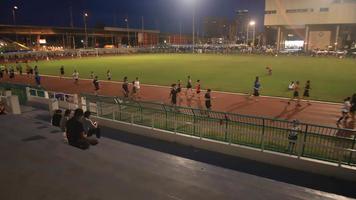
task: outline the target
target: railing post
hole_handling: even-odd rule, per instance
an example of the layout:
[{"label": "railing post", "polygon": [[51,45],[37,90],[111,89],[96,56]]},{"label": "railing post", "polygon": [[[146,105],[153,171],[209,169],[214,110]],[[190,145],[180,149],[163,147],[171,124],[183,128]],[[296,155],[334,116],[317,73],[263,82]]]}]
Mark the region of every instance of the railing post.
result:
[{"label": "railing post", "polygon": [[151,120],[151,126],[153,130],[154,128],[154,117],[152,117]]},{"label": "railing post", "polygon": [[350,157],[349,158],[348,165],[351,165],[352,163],[352,158],[354,149],[355,151],[356,139],[356,135],[354,135],[354,137],[351,151],[350,152]]},{"label": "railing post", "polygon": [[305,136],[303,138],[302,151],[300,156],[304,156],[305,149],[307,138],[309,125],[307,123],[305,129],[303,136]]},{"label": "railing post", "polygon": [[177,120],[174,120],[174,132],[176,135],[177,131]]},{"label": "railing post", "polygon": [[224,115],[225,121],[224,119],[225,123],[225,140],[227,143],[228,135],[228,123],[229,121],[226,112]]},{"label": "railing post", "polygon": [[262,122],[262,127],[261,142],[261,150],[263,153],[264,149],[264,143],[265,139],[264,141],[265,131],[265,120],[263,117]]},{"label": "railing post", "polygon": [[308,125],[306,125],[306,128],[302,135],[301,139],[298,138],[297,143],[298,141],[297,149],[298,147],[297,152],[298,159],[300,159],[300,157],[304,155],[304,150],[305,146],[306,136],[308,129]]},{"label": "railing post", "polygon": [[192,108],[193,118],[193,135],[195,135],[196,131],[196,116],[193,109]]}]

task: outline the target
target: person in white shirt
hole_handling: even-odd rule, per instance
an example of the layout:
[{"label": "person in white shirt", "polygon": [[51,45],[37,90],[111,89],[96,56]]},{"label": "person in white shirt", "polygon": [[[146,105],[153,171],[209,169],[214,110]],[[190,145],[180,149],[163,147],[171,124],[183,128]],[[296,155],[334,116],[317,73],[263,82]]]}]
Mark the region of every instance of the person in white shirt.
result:
[{"label": "person in white shirt", "polygon": [[295,85],[293,80],[289,85],[288,88],[288,90],[293,90]]},{"label": "person in white shirt", "polygon": [[73,75],[72,74],[75,84],[78,84],[79,78],[79,72],[76,70],[74,70]]},{"label": "person in white shirt", "polygon": [[288,153],[289,151],[291,155],[294,151],[298,138],[298,134],[301,130],[300,124],[298,120],[294,120],[292,123],[292,127],[288,136],[289,143],[288,148]]},{"label": "person in white shirt", "polygon": [[97,138],[99,139],[101,136],[101,132],[97,122],[92,121],[90,118],[91,112],[89,111],[85,111],[87,112],[84,112],[83,126],[85,134],[89,137],[93,135],[96,135],[96,139]]},{"label": "person in white shirt", "polygon": [[133,97],[134,99],[138,97],[140,89],[140,83],[138,77],[136,77],[135,81],[133,83],[133,88],[132,93],[133,91]]},{"label": "person in white shirt", "polygon": [[344,99],[344,103],[342,108],[341,111],[342,115],[341,116],[337,122],[338,123],[336,123],[338,127],[343,119],[345,123],[349,117],[349,113],[351,108],[351,101],[350,103],[351,98],[350,97],[346,97],[348,98]]}]

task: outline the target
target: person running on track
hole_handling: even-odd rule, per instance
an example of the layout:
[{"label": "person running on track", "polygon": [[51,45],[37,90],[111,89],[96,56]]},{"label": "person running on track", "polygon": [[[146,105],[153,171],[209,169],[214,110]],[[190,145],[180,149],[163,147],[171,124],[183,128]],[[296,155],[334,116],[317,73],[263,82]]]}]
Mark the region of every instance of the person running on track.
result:
[{"label": "person running on track", "polygon": [[74,80],[75,85],[76,84],[78,84],[79,80],[79,72],[76,70],[75,69],[72,75]]},{"label": "person running on track", "polygon": [[172,84],[171,87],[172,87],[170,93],[169,97],[171,100],[171,105],[175,107],[176,105],[177,107],[177,95],[178,93],[177,86],[176,84]]},{"label": "person running on track", "polygon": [[63,64],[60,68],[60,79],[62,79],[62,77],[63,77],[65,73]]},{"label": "person running on track", "polygon": [[341,116],[338,120],[336,124],[339,128],[339,126],[342,120],[344,120],[345,123],[349,117],[350,110],[351,106],[351,101],[350,103],[351,98],[349,97],[348,97],[344,99],[344,103],[342,108],[341,111]]},{"label": "person running on track", "polygon": [[98,76],[95,76],[93,80],[94,90],[94,94],[97,95],[98,95],[98,92],[100,88],[98,78]]},{"label": "person running on track", "polygon": [[255,100],[257,103],[258,99],[259,95],[260,97],[260,90],[261,86],[258,75],[255,80],[253,90],[253,94],[249,97],[255,97]]},{"label": "person running on track", "polygon": [[310,96],[311,85],[310,80],[308,80],[305,85],[304,89],[303,98],[304,99],[307,101],[308,105],[311,105],[309,98]]},{"label": "person running on track", "polygon": [[191,89],[192,87],[192,81],[190,76],[188,76],[187,84],[186,88],[187,86],[187,89]]},{"label": "person running on track", "polygon": [[182,94],[182,87],[181,80],[178,80],[177,85],[177,94],[178,102],[177,100],[178,106],[182,106],[181,105],[183,101]]},{"label": "person running on track", "polygon": [[211,104],[212,99],[211,94],[211,89],[208,89],[205,95],[205,105],[207,110],[210,111],[211,111],[212,103]]},{"label": "person running on track", "polygon": [[132,89],[133,94],[134,95],[132,95],[134,99],[139,98],[140,86],[140,82],[138,77],[137,76],[134,82],[133,80],[133,91]]},{"label": "person running on track", "polygon": [[111,71],[109,69],[107,72],[107,80],[110,81],[111,81],[112,77]]},{"label": "person running on track", "polygon": [[301,106],[300,101],[300,95],[299,93],[300,89],[300,85],[299,81],[296,81],[296,82],[293,89],[294,93],[293,91],[293,97],[288,101],[288,105],[290,105],[292,100],[293,102],[296,98],[297,99],[297,103],[296,105],[297,107]]},{"label": "person running on track", "polygon": [[93,71],[91,71],[90,75],[90,79],[92,79],[92,81],[95,77],[95,75]]},{"label": "person running on track", "polygon": [[129,92],[130,94],[129,89],[128,77],[125,76],[123,82],[122,86],[123,92],[125,98],[129,98]]}]

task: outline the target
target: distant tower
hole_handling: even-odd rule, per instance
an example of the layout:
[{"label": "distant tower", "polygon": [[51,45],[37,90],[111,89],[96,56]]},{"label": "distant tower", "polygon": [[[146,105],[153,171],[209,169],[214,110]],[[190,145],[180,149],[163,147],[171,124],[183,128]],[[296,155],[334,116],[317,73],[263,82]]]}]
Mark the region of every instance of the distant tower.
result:
[{"label": "distant tower", "polygon": [[247,27],[250,19],[249,14],[249,10],[237,10],[236,13],[236,21],[237,35],[237,39],[241,44],[241,42],[245,42],[247,33]]}]

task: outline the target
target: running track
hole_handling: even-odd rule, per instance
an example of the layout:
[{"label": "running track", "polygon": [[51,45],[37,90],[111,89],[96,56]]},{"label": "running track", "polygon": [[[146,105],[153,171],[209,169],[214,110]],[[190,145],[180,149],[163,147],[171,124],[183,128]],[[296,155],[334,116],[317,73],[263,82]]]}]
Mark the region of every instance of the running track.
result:
[{"label": "running track", "polygon": [[[341,104],[321,102],[312,102],[312,105],[308,105],[306,102],[302,102],[302,106],[298,108],[293,102],[289,107],[286,100],[288,99],[271,97],[260,97],[258,102],[252,100],[248,100],[246,95],[240,94],[220,92],[213,92],[211,97],[215,98],[212,103],[213,105],[213,110],[243,114],[290,120],[298,119],[302,122],[336,127],[336,122],[339,116],[340,116]],[[66,78],[60,79],[59,77],[49,76],[42,76],[42,85],[46,90],[53,91],[71,93],[93,93],[94,89],[91,80],[80,80],[78,85],[75,85],[72,79]],[[149,101],[169,103],[170,102],[169,97],[170,87],[147,85],[141,85],[141,91],[140,95],[142,100]],[[116,96],[122,96],[121,83],[112,81],[100,81],[100,88],[99,95]],[[20,83],[24,83],[34,85],[34,78],[31,79],[24,75],[19,77],[18,75],[11,82]],[[193,103],[193,107],[204,106],[204,98],[202,93],[200,101],[196,99]],[[0,80],[0,82],[10,82],[6,77],[4,80]],[[354,129],[354,124],[349,124],[348,128]],[[183,101],[182,106],[186,103]]]}]

